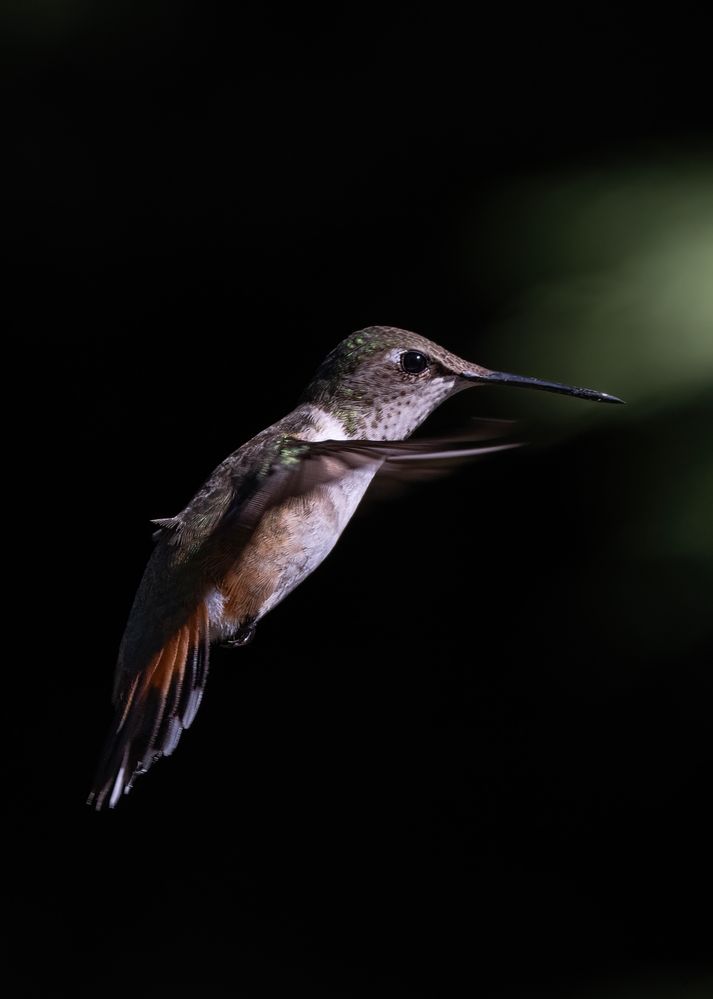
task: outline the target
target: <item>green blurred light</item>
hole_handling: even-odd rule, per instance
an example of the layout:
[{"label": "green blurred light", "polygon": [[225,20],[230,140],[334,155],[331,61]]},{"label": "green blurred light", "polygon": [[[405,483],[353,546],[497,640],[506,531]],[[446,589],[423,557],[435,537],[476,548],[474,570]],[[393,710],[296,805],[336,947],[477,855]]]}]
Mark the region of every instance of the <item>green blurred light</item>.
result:
[{"label": "green blurred light", "polygon": [[[700,631],[697,588],[702,574],[713,569],[713,154],[671,163],[631,162],[569,175],[554,175],[507,183],[480,209],[468,261],[468,276],[478,300],[484,293],[500,304],[502,316],[479,342],[477,357],[489,367],[595,388],[618,395],[628,403],[626,409],[586,405],[567,398],[541,394],[512,404],[552,420],[562,438],[588,429],[609,435],[609,451],[597,451],[592,474],[609,485],[602,495],[602,525],[608,524],[609,556],[631,579],[642,578],[635,566],[650,565],[652,580],[660,579],[660,566],[677,564],[676,578],[688,578],[682,566],[692,565],[690,591],[679,593],[681,609],[690,608],[691,633]],[[657,615],[666,624],[665,594],[646,593],[643,581],[637,587],[637,599],[647,606],[654,637]]]},{"label": "green blurred light", "polygon": [[479,220],[480,242],[474,268],[487,256],[486,271],[508,303],[508,316],[493,326],[486,341],[492,350],[483,362],[495,367],[516,361],[524,373],[594,386],[650,408],[669,401],[671,394],[713,383],[713,159],[708,165],[697,162],[657,167],[632,164],[567,178],[550,176],[500,190],[484,219]]}]

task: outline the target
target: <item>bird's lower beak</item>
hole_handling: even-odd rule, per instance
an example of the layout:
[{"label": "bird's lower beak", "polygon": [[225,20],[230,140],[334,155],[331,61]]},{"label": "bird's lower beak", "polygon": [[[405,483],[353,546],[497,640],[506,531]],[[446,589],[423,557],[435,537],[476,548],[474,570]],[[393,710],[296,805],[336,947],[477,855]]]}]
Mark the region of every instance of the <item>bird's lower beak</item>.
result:
[{"label": "bird's lower beak", "polygon": [[624,403],[621,399],[612,395],[587,388],[583,388],[542,380],[536,378],[516,375],[502,372],[491,371],[480,367],[477,371],[463,371],[460,376],[469,381],[483,384],[500,383],[515,386],[535,389],[573,396],[599,402],[614,403]]}]

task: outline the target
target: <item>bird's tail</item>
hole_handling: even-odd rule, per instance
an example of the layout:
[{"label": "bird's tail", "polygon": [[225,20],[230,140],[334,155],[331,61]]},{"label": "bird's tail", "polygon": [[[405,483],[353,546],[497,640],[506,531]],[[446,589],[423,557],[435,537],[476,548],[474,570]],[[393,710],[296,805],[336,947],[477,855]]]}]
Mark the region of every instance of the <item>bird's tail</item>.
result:
[{"label": "bird's tail", "polygon": [[146,772],[156,760],[173,752],[183,731],[190,726],[201,702],[209,668],[209,644],[207,612],[203,603],[189,621],[178,629],[152,657],[147,667],[142,670],[120,674],[118,688],[115,694],[116,713],[112,729],[102,755],[88,803],[98,810],[106,807],[113,808],[124,794],[129,792],[137,775]]}]

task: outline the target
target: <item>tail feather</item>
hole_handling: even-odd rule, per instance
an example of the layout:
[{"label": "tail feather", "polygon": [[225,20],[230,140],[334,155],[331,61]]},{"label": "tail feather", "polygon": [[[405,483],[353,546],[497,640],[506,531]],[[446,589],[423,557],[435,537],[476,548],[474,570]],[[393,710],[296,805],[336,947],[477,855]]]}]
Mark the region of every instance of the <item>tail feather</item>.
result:
[{"label": "tail feather", "polygon": [[112,809],[124,794],[129,792],[136,776],[147,771],[156,760],[174,751],[182,733],[193,721],[202,697],[208,674],[209,660],[209,640],[206,608],[202,605],[188,623],[184,624],[153,657],[146,668],[132,677],[129,683],[122,684],[123,692],[117,700],[115,724],[102,756],[88,803],[98,810],[107,806]]}]

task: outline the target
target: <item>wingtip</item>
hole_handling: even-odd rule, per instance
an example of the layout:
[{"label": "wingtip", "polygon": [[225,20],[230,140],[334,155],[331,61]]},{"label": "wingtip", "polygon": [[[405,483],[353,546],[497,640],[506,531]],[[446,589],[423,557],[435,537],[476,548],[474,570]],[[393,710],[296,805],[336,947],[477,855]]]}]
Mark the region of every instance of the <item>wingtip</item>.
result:
[{"label": "wingtip", "polygon": [[105,792],[92,790],[86,799],[86,806],[97,812],[104,810],[105,806],[105,799],[106,795]]}]

